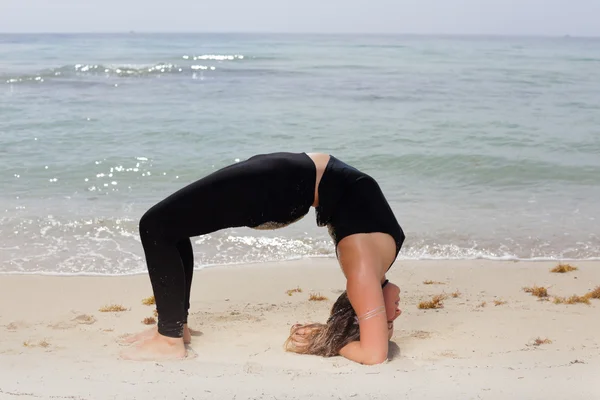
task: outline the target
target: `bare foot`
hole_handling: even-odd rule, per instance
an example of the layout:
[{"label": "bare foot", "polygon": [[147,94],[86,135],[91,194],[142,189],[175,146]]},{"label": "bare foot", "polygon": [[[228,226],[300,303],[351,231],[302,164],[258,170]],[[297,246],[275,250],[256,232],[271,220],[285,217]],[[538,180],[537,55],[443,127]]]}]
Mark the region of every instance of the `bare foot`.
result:
[{"label": "bare foot", "polygon": [[120,340],[123,343],[133,343],[151,338],[152,337],[158,332],[158,328],[155,326],[150,328],[139,333],[130,335]]},{"label": "bare foot", "polygon": [[148,361],[171,360],[182,359],[186,357],[187,352],[182,338],[172,338],[160,335],[157,331],[153,336],[142,341],[138,344],[121,352],[121,358],[128,360]]},{"label": "bare foot", "polygon": [[[122,343],[129,343],[129,344],[149,339],[156,335],[158,331],[157,325],[153,327],[139,333],[128,336],[121,340]],[[192,333],[190,329],[186,323],[184,326],[183,338],[184,344],[190,344],[191,342]]]}]

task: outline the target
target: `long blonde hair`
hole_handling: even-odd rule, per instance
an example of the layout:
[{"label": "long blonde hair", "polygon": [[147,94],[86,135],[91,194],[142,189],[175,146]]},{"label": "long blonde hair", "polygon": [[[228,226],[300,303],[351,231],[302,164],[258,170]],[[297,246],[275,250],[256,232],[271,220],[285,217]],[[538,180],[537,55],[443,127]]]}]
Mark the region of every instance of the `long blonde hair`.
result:
[{"label": "long blonde hair", "polygon": [[[317,323],[304,325],[294,328],[284,345],[286,351],[302,354],[318,355],[325,357],[337,356],[342,348],[349,343],[360,339],[359,325],[356,321],[356,314],[349,300],[346,292],[344,291],[332,306],[330,316],[325,324]],[[300,347],[293,344],[292,337],[299,329],[303,329],[307,333],[307,345]]]}]

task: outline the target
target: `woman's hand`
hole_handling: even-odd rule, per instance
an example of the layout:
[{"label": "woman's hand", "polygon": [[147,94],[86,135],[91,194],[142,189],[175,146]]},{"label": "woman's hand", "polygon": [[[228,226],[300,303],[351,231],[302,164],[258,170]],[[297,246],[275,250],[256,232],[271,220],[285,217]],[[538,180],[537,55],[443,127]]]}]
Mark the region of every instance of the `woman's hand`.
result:
[{"label": "woman's hand", "polygon": [[392,340],[391,339],[393,335],[394,327],[394,320],[400,316],[402,312],[401,309],[397,308],[396,311],[396,312],[392,320],[388,321],[388,340]]},{"label": "woman's hand", "polygon": [[400,288],[396,285],[389,283],[384,290],[384,297],[386,304],[386,312],[388,320],[388,340],[390,340],[393,335],[394,321],[403,313],[399,307],[400,299]]}]

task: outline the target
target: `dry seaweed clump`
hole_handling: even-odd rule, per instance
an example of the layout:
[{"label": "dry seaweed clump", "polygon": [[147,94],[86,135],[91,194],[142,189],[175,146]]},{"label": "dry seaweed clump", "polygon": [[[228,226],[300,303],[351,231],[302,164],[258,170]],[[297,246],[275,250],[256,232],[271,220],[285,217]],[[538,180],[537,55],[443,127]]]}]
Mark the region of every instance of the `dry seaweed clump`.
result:
[{"label": "dry seaweed clump", "polygon": [[152,325],[156,323],[156,319],[153,317],[146,317],[142,322],[143,324],[148,325]]},{"label": "dry seaweed clump", "polygon": [[302,293],[302,289],[298,287],[297,288],[288,290],[286,292],[288,296],[292,296],[294,292],[295,293]]},{"label": "dry seaweed clump", "polygon": [[103,307],[98,310],[101,312],[120,312],[127,311],[127,307],[126,309],[124,306],[116,304],[112,304]]},{"label": "dry seaweed clump", "polygon": [[534,297],[535,296],[539,298],[544,298],[548,297],[548,292],[546,288],[544,287],[532,286],[534,287],[526,287],[522,289],[527,293],[531,293]]},{"label": "dry seaweed clump", "polygon": [[578,268],[570,265],[568,264],[561,264],[563,263],[557,265],[557,266],[550,270],[550,272],[555,273],[565,273],[578,270]]},{"label": "dry seaweed clump", "polygon": [[459,291],[454,291],[456,292],[451,293],[451,297],[453,298],[457,298],[461,296],[463,294]]},{"label": "dry seaweed clump", "polygon": [[446,298],[446,296],[442,294],[440,294],[433,296],[432,300],[420,302],[418,305],[419,310],[420,309],[436,309],[443,308],[443,302]]},{"label": "dry seaweed clump", "polygon": [[309,297],[309,301],[324,301],[328,300],[328,298],[319,294],[317,294],[311,293]]},{"label": "dry seaweed clump", "polygon": [[507,303],[507,301],[496,299],[498,300],[494,300],[494,304],[495,306],[499,306],[503,305]]},{"label": "dry seaweed clump", "polygon": [[423,284],[428,285],[445,285],[446,283],[438,281],[429,280],[425,280],[424,282],[423,280]]},{"label": "dry seaweed clump", "polygon": [[569,304],[569,305],[581,303],[584,304],[590,304],[590,300],[587,296],[583,296],[573,295],[572,296],[567,298],[563,297],[555,297],[554,299],[554,303],[557,304]]},{"label": "dry seaweed clump", "polygon": [[149,297],[148,297],[142,300],[142,304],[145,305],[149,306],[151,305],[155,305],[155,297],[153,296]]},{"label": "dry seaweed clump", "polygon": [[33,347],[37,347],[48,348],[50,345],[49,341],[43,340],[38,343],[39,344],[34,344],[29,341],[27,341],[23,342],[23,346],[32,348]]},{"label": "dry seaweed clump", "polygon": [[535,346],[539,346],[543,344],[551,344],[552,342],[551,340],[547,338],[543,339],[539,337],[535,339],[532,345]]},{"label": "dry seaweed clump", "polygon": [[600,286],[597,286],[595,289],[585,295],[588,299],[600,299]]}]

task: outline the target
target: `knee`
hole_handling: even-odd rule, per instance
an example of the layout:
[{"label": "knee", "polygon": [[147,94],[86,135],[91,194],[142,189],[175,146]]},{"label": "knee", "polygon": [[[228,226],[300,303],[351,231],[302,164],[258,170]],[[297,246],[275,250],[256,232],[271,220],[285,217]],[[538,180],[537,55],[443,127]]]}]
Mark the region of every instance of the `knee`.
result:
[{"label": "knee", "polygon": [[139,230],[140,236],[143,240],[147,237],[155,237],[160,234],[161,228],[160,217],[160,213],[159,209],[155,206],[146,211],[140,219],[139,224]]}]

